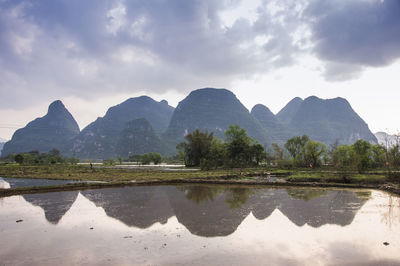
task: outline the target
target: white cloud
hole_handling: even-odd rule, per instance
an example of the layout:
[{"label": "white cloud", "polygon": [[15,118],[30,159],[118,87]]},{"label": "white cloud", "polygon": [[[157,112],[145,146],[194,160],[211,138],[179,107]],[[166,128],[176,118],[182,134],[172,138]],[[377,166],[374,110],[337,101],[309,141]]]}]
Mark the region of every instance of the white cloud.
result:
[{"label": "white cloud", "polygon": [[126,26],[126,19],[125,17],[126,13],[126,9],[124,5],[120,2],[113,8],[108,11],[106,16],[109,21],[109,22],[106,26],[107,31],[114,35],[115,35],[119,32],[118,31],[122,29],[125,24]]}]

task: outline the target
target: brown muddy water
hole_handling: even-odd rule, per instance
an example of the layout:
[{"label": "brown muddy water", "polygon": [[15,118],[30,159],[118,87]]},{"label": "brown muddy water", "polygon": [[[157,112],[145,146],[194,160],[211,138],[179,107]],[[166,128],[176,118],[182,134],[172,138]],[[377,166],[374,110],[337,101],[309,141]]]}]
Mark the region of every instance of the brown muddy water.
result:
[{"label": "brown muddy water", "polygon": [[290,188],[277,189],[262,187],[199,185],[182,185],[178,186],[149,186],[48,193],[0,198],[0,265],[294,265],[400,265],[400,198],[377,190],[314,189]]}]

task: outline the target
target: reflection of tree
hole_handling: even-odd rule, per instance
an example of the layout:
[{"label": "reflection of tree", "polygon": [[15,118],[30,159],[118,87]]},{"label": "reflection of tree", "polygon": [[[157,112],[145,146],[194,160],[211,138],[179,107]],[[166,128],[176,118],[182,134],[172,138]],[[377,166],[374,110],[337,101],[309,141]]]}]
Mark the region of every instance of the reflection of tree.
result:
[{"label": "reflection of tree", "polygon": [[235,188],[227,188],[226,191],[226,201],[229,205],[231,209],[238,208],[239,208],[244,204],[245,204],[251,195],[256,194],[257,190],[253,188],[245,188],[237,187]]},{"label": "reflection of tree", "polygon": [[[9,183],[5,181],[5,180],[0,177],[0,189],[5,189],[10,188],[10,187]],[[3,204],[3,197],[0,197],[0,206],[4,205]]]},{"label": "reflection of tree", "polygon": [[223,188],[219,186],[185,186],[181,188],[178,188],[185,193],[186,198],[198,204],[199,204],[204,201],[213,201],[215,197],[219,194],[224,192]]},{"label": "reflection of tree", "polygon": [[355,193],[358,198],[366,200],[369,200],[371,196],[371,191],[356,191]]},{"label": "reflection of tree", "polygon": [[287,188],[286,190],[289,196],[296,199],[300,199],[306,201],[317,198],[327,195],[327,191],[325,190],[315,189],[311,189],[293,188]]},{"label": "reflection of tree", "polygon": [[208,186],[199,185],[197,186],[186,186],[178,188],[180,190],[184,192],[186,198],[198,204],[208,201],[213,202],[216,197],[220,194],[225,194],[225,201],[229,204],[230,208],[240,208],[244,204],[245,204],[251,195],[255,194],[257,190],[253,188],[233,187],[220,186],[216,185]]},{"label": "reflection of tree", "polygon": [[[398,197],[394,197],[390,194],[387,194],[388,202],[386,211],[383,213],[382,214],[382,221],[387,224],[390,229],[392,228],[393,223],[397,223],[395,222],[396,216],[399,220],[398,222],[400,222],[400,199]],[[397,210],[397,214],[396,212]]]}]

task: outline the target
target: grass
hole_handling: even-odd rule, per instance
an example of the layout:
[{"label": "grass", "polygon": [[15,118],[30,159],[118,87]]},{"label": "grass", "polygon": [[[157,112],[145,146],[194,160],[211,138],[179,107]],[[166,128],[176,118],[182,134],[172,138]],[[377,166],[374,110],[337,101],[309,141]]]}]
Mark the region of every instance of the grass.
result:
[{"label": "grass", "polygon": [[[1,194],[5,195],[11,193],[23,194],[26,193],[37,193],[45,191],[71,190],[115,186],[149,184],[174,183],[185,183],[189,182],[198,183],[239,184],[262,184],[286,186],[319,186],[358,187],[379,188],[387,186],[389,191],[400,194],[398,182],[400,178],[388,178],[384,172],[374,171],[368,172],[364,174],[359,174],[355,171],[338,171],[334,169],[297,169],[285,170],[281,169],[260,167],[256,168],[236,169],[222,169],[207,171],[192,171],[168,170],[157,167],[150,168],[146,167],[130,168],[107,167],[97,166],[93,169],[86,165],[0,165],[0,177],[29,178],[61,179],[66,180],[91,181],[104,181],[108,183],[104,184],[82,184],[53,186],[46,188],[28,188],[12,189],[5,192],[6,189],[0,189]],[[265,177],[269,175],[278,177],[277,183],[270,183]],[[261,176],[265,178],[258,178]]]},{"label": "grass", "polygon": [[382,184],[388,181],[387,176],[384,174],[370,173],[360,174],[356,172],[348,172],[344,173],[339,171],[297,171],[288,177],[287,181],[298,182],[313,182],[332,183],[363,184]]},{"label": "grass", "polygon": [[253,176],[266,176],[268,172],[271,176],[278,176],[288,181],[297,182],[362,183],[371,183],[381,184],[388,181],[387,176],[384,172],[374,171],[368,172],[364,174],[360,174],[355,171],[337,171],[334,169],[296,169],[286,170],[274,168],[268,170],[264,167],[239,169],[222,169],[206,171],[194,171],[168,170],[157,167],[151,168],[147,167],[127,168],[109,167],[97,166],[92,169],[86,165],[23,165],[13,164],[0,166],[0,176],[4,177],[27,178],[39,178],[90,181],[104,181],[109,182],[134,181],[170,180],[201,179],[205,178],[212,179],[248,179]]},{"label": "grass", "polygon": [[161,180],[193,179],[200,178],[240,178],[244,176],[263,174],[264,168],[232,169],[224,170],[226,169],[207,171],[191,171],[169,170],[154,168],[146,168],[148,167],[126,169],[107,167],[96,167],[91,170],[89,166],[75,165],[37,165],[33,166],[17,165],[5,165],[0,167],[0,176],[5,177],[28,178],[62,179],[69,180],[96,181],[116,182],[133,180],[138,181]]}]

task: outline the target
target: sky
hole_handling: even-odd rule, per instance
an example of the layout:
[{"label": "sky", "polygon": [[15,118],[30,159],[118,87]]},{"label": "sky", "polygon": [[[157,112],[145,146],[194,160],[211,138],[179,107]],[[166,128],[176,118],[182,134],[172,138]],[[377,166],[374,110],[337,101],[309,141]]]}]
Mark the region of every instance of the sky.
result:
[{"label": "sky", "polygon": [[264,104],[276,113],[291,99],[298,96],[304,98],[313,95],[323,98],[343,97],[349,101],[353,108],[368,124],[372,132],[383,131],[397,134],[400,129],[400,109],[398,103],[400,99],[400,1],[396,0],[150,0],[143,1],[137,0],[0,0],[0,138],[10,139],[15,130],[25,126],[29,121],[46,114],[48,106],[52,101],[60,99],[76,119],[81,129],[97,118],[103,116],[108,108],[132,97],[147,95],[157,100],[165,99],[174,107],[192,90],[205,87],[225,88],[231,90],[249,110],[257,103]]}]

